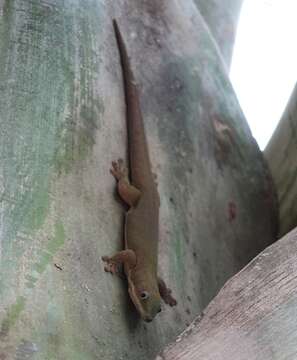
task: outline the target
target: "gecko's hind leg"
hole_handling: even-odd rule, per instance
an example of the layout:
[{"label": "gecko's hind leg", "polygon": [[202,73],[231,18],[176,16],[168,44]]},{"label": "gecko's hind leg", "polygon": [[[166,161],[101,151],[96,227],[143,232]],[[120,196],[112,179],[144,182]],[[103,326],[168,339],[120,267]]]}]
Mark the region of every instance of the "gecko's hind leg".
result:
[{"label": "gecko's hind leg", "polygon": [[113,161],[112,163],[112,167],[110,170],[111,174],[114,176],[117,181],[117,189],[119,194],[123,201],[131,207],[137,206],[136,205],[141,195],[141,193],[137,188],[130,184],[128,176],[128,170],[124,165],[124,163],[122,159],[118,159],[118,161]]}]

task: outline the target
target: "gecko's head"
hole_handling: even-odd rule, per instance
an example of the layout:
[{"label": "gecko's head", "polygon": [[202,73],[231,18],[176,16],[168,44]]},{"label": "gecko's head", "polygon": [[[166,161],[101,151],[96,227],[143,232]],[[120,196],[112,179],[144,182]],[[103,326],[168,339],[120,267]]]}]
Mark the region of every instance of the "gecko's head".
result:
[{"label": "gecko's head", "polygon": [[148,322],[152,321],[155,316],[161,311],[161,299],[156,279],[153,281],[148,281],[148,279],[145,281],[139,281],[135,282],[130,279],[129,282],[129,287],[128,289],[130,297],[136,308],[139,314],[144,321]]}]

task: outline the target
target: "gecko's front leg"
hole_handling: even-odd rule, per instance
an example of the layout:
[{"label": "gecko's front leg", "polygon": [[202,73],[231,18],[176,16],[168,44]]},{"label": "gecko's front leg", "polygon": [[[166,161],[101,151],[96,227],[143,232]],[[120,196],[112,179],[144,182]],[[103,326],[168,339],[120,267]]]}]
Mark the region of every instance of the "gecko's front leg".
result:
[{"label": "gecko's front leg", "polygon": [[106,256],[102,256],[102,260],[106,263],[104,270],[113,274],[119,274],[118,267],[121,264],[130,269],[136,266],[136,255],[134,251],[129,249],[128,249],[116,253],[116,254],[111,257]]}]

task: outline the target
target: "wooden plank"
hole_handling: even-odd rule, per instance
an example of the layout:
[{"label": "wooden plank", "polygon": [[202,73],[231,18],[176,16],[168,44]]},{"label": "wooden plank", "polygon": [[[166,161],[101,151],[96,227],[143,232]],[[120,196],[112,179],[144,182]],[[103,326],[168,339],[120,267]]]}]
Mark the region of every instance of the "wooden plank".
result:
[{"label": "wooden plank", "polygon": [[163,352],[157,359],[162,360],[227,360],[231,359],[244,360],[293,360],[297,358],[297,350],[296,346],[297,336],[296,320],[297,306],[297,228],[282,239],[266,249],[228,282],[206,309],[201,317],[196,319],[176,341]]}]

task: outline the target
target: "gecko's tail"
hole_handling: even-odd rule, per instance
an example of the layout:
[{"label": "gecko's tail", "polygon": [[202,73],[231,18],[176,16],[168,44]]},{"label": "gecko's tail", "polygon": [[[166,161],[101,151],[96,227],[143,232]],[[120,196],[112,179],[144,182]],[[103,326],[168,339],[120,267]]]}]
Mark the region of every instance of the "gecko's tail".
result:
[{"label": "gecko's tail", "polygon": [[143,186],[144,180],[149,179],[150,184],[152,181],[151,168],[144,130],[144,126],[140,107],[137,89],[126,48],[126,47],[116,20],[114,18],[113,24],[119,52],[125,91],[127,128],[128,138],[128,151],[129,157],[130,179],[136,187],[137,186],[140,190]]},{"label": "gecko's tail", "polygon": [[130,91],[129,87],[134,85],[134,76],[130,66],[130,63],[125,44],[118,26],[117,22],[114,18],[113,21],[113,25],[117,42],[118,47],[120,55],[121,67],[122,65],[123,72],[124,82],[126,90]]}]

